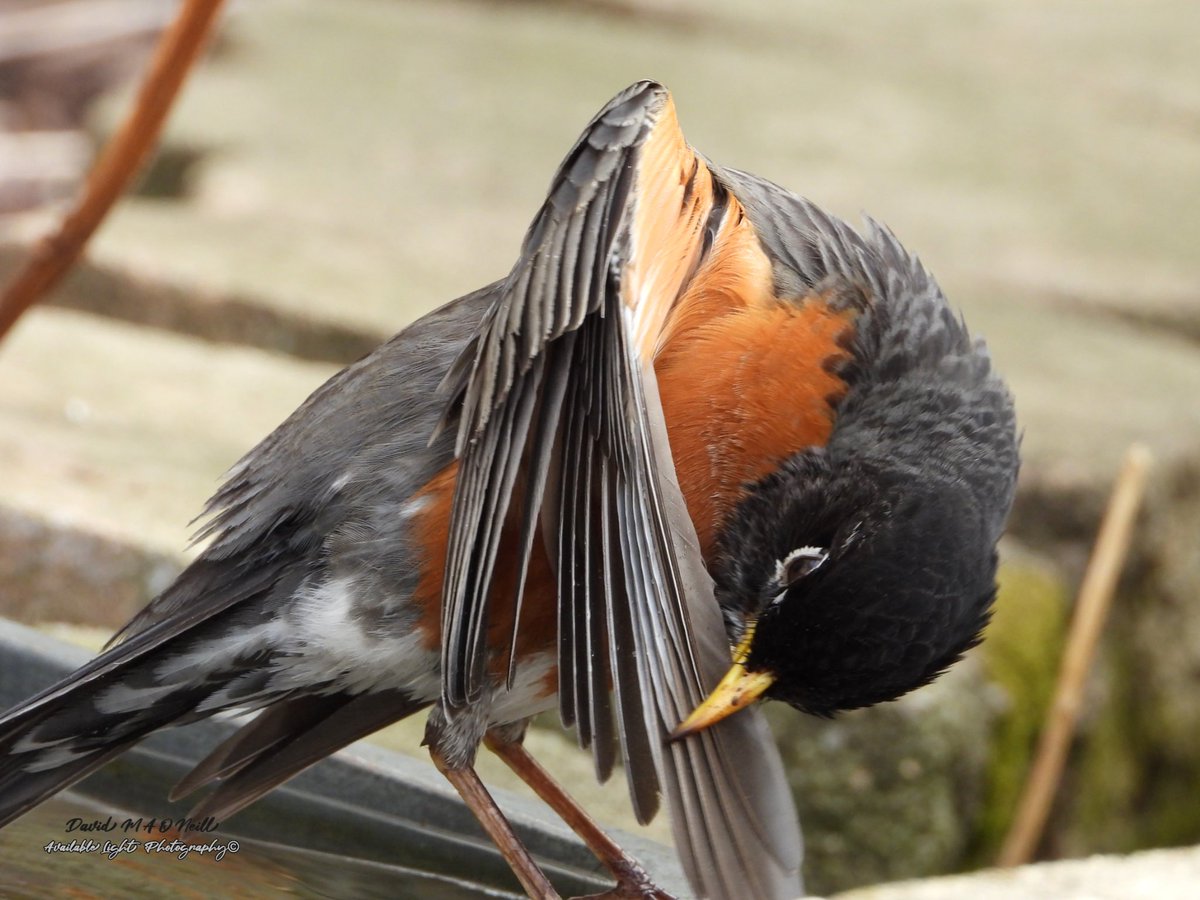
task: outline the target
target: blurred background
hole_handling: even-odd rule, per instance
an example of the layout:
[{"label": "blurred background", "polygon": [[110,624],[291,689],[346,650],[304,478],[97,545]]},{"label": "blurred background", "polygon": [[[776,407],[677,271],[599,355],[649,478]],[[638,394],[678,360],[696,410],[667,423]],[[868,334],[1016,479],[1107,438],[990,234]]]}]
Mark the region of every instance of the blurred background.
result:
[{"label": "blurred background", "polygon": [[[1000,604],[986,644],[943,681],[898,703],[821,723],[773,711],[807,836],[809,887],[821,892],[990,864],[1009,824],[1053,684],[1074,590],[1122,451],[1139,439],[1157,456],[1151,489],[1040,857],[1048,859],[1200,843],[1200,54],[1200,6],[1190,0],[1077,2],[959,0],[880,4],[623,0],[500,3],[481,0],[259,0],[232,5],[173,113],[153,164],[103,225],[74,274],[0,346],[0,613],[96,644],[167,583],[185,559],[188,525],[225,470],[333,372],[426,311],[504,274],[558,161],[594,112],[626,83],[649,76],[671,87],[688,140],[711,159],[770,178],[853,221],[866,209],[920,255],[1010,379],[1025,434],[1021,492],[1004,553]],[[126,110],[137,75],[176,4],[154,0],[4,0],[0,7],[0,275],[6,277],[72,198],[95,150]],[[535,748],[575,785],[589,780],[590,762],[550,727],[534,735]],[[620,779],[579,794],[628,829]],[[419,725],[380,740],[418,755]]]}]

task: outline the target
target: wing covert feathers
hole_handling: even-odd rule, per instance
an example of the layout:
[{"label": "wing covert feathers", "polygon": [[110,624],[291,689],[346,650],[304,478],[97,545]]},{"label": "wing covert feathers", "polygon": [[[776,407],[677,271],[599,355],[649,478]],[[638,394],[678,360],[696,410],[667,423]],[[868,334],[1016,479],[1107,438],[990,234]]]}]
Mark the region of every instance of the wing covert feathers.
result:
[{"label": "wing covert feathers", "polygon": [[523,244],[521,255],[467,350],[446,377],[452,399],[445,424],[456,428],[460,466],[451,521],[442,610],[443,705],[451,714],[489,691],[488,658],[500,653],[512,679],[519,606],[508,648],[486,646],[488,606],[501,530],[507,521],[518,525],[519,571],[525,573],[538,529],[557,576],[559,700],[563,723],[575,725],[581,745],[592,748],[599,777],[607,777],[620,750],[636,815],[648,822],[665,792],[681,857],[697,893],[713,897],[793,897],[799,894],[800,835],[780,763],[760,716],[750,710],[688,740],[667,744],[667,734],[714,686],[728,665],[730,647],[675,473],[652,364],[674,305],[708,251],[725,210],[724,190],[682,138],[669,94],[659,85],[640,81],[614,98],[589,125],[560,168]]}]

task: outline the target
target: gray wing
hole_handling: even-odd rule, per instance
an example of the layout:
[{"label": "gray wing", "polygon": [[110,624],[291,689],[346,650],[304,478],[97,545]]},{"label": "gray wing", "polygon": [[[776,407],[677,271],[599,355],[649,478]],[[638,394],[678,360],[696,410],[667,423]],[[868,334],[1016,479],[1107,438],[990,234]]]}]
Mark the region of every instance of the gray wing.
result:
[{"label": "gray wing", "polygon": [[[261,592],[283,575],[315,561],[329,535],[358,513],[385,500],[400,504],[453,458],[450,440],[429,441],[444,407],[434,393],[496,293],[497,285],[489,285],[427,314],[362,359],[333,375],[282,423],[230,469],[217,493],[209,500],[200,518],[208,518],[195,539],[212,541],[172,585],[136,615],[112,639],[122,653],[103,656],[88,665],[117,661],[165,640]],[[287,592],[279,594],[279,603],[291,598]]]},{"label": "gray wing", "polygon": [[460,468],[453,510],[443,602],[443,704],[454,710],[481,696],[486,684],[488,602],[503,527],[516,522],[521,569],[513,636],[507,649],[511,677],[523,579],[539,531],[558,575],[559,701],[563,722],[576,727],[581,745],[592,748],[599,777],[607,778],[619,747],[638,819],[648,822],[666,793],[681,857],[697,892],[711,897],[791,897],[799,894],[800,835],[780,763],[760,717],[750,712],[672,745],[666,736],[704,697],[728,667],[730,646],[676,479],[652,365],[661,324],[704,253],[709,218],[722,212],[708,169],[682,141],[667,91],[644,81],[619,94],[593,121],[563,163],[524,242],[522,253],[470,347],[450,375]]}]

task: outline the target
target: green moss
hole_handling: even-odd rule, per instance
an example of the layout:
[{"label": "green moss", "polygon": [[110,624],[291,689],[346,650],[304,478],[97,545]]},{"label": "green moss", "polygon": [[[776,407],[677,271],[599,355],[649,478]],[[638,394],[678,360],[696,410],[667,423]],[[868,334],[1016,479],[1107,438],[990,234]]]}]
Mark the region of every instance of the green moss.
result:
[{"label": "green moss", "polygon": [[[1129,852],[1160,844],[1146,841],[1147,823],[1139,816],[1137,796],[1140,790],[1143,762],[1150,748],[1139,748],[1139,733],[1132,677],[1136,665],[1131,647],[1125,641],[1109,641],[1098,677],[1103,696],[1076,749],[1073,782],[1062,838],[1064,852],[1072,856],[1098,852]],[[1184,800],[1190,806],[1194,806],[1194,797]]]},{"label": "green moss", "polygon": [[993,734],[987,777],[986,797],[972,856],[981,862],[993,858],[1009,826],[1053,689],[1059,663],[1067,616],[1066,587],[1056,572],[1045,566],[1023,560],[1003,565],[999,578],[999,593],[995,613],[982,646],[982,654],[989,680],[1003,690],[1008,701]]},{"label": "green moss", "polygon": [[1189,622],[1178,614],[1183,607],[1166,602],[1161,594],[1144,589],[1118,599],[1107,644],[1102,682],[1105,691],[1096,717],[1078,751],[1078,783],[1066,831],[1069,851],[1129,852],[1152,847],[1194,844],[1200,834],[1200,804],[1196,803],[1195,790],[1200,754],[1194,741],[1194,709],[1176,676],[1187,668],[1189,657],[1169,656],[1186,648]]},{"label": "green moss", "polygon": [[[1164,653],[1180,651],[1180,635],[1190,634],[1188,622],[1168,616],[1175,609],[1153,592],[1127,594],[1117,599],[1102,649],[1088,681],[1088,698],[1047,831],[1054,856],[1077,856],[1095,853],[1124,853],[1152,847],[1194,843],[1200,831],[1200,808],[1195,801],[1196,758],[1187,727],[1180,727],[1172,716],[1186,719],[1168,676],[1158,671],[1178,672],[1183,667],[1175,660],[1162,661]],[[1062,582],[1051,571],[1019,560],[1003,569],[997,611],[982,652],[989,680],[1004,691],[1008,702],[991,738],[987,793],[971,855],[974,864],[991,862],[1009,826],[1055,685],[1069,611]]]},{"label": "green moss", "polygon": [[1196,767],[1166,764],[1156,771],[1156,777],[1140,798],[1142,816],[1138,823],[1136,848],[1190,845],[1196,843],[1196,835],[1200,833],[1200,806],[1196,802]]}]

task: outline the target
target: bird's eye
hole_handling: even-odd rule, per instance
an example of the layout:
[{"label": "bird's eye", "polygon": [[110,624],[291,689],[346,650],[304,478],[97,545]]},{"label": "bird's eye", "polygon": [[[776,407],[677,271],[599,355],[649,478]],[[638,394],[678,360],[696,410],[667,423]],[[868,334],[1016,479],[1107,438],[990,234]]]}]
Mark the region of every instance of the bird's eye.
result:
[{"label": "bird's eye", "polygon": [[782,585],[791,585],[818,569],[828,559],[828,552],[824,548],[809,546],[792,551],[780,564]]}]

